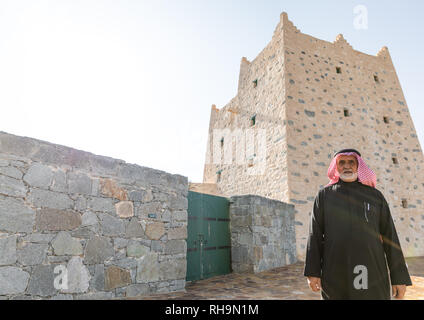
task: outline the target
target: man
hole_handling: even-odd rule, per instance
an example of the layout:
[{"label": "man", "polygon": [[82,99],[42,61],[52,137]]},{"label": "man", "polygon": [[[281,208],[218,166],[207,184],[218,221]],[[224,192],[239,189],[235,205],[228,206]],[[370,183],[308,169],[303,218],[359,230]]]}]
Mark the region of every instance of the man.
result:
[{"label": "man", "polygon": [[373,171],[367,167],[359,152],[354,149],[343,149],[335,154],[328,170],[329,183],[319,191],[315,199],[311,217],[304,272],[304,276],[308,277],[308,282],[311,289],[317,292],[321,289],[321,298],[326,300],[331,299],[391,299],[389,277],[392,287],[393,296],[397,299],[403,299],[407,285],[412,285],[393,221],[390,213],[389,206],[382,193],[376,189],[376,177]]}]

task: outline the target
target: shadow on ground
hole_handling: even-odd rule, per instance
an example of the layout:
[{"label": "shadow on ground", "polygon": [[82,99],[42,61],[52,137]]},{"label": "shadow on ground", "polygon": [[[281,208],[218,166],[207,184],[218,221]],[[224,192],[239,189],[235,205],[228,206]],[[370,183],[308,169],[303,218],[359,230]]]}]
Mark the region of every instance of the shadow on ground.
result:
[{"label": "shadow on ground", "polygon": [[[298,263],[255,274],[250,273],[240,274],[229,274],[195,282],[187,283],[185,291],[163,294],[158,294],[146,296],[141,296],[127,299],[154,300],[213,300],[217,299],[222,300],[260,300],[264,299],[269,300],[273,299],[282,300],[320,300],[320,294],[312,292],[308,287],[306,279],[303,275],[303,261]],[[424,300],[424,257],[406,258],[413,285],[407,287],[407,291],[405,296],[405,300]]]}]

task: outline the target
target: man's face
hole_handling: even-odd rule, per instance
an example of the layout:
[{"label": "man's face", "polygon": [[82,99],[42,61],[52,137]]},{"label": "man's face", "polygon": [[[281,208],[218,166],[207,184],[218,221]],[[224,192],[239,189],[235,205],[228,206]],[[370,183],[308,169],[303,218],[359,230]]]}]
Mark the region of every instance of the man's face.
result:
[{"label": "man's face", "polygon": [[346,156],[348,155],[342,155],[338,158],[337,163],[337,169],[339,173],[340,177],[343,181],[350,182],[355,181],[357,177],[357,170],[358,166],[356,157],[352,155]]}]

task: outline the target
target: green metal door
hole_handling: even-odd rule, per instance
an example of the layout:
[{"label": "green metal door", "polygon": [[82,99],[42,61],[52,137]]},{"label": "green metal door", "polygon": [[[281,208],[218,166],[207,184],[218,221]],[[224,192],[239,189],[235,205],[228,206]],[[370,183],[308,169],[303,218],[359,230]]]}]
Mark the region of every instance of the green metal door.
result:
[{"label": "green metal door", "polygon": [[187,276],[185,280],[190,281],[204,279],[215,276],[226,274],[231,272],[231,264],[230,260],[231,254],[231,241],[229,225],[229,203],[228,198],[188,191],[188,217],[187,260]]}]

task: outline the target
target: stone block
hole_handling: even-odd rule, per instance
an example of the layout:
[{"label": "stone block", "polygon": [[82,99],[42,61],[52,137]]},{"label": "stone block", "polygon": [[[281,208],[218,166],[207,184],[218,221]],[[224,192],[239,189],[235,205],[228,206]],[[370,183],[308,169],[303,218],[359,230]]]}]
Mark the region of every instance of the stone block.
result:
[{"label": "stone block", "polygon": [[113,264],[114,265],[122,268],[129,269],[136,269],[139,261],[139,259],[136,259],[132,257],[127,257],[129,258],[125,258],[118,260],[114,259],[113,261],[108,264],[109,265]]},{"label": "stone block", "polygon": [[158,253],[150,252],[143,256],[137,260],[137,270],[136,283],[146,283],[155,282],[159,280],[159,272]]},{"label": "stone block", "polygon": [[231,258],[233,262],[238,263],[246,263],[249,261],[248,256],[248,251],[247,247],[243,246],[232,246],[231,251]]},{"label": "stone block", "polygon": [[19,180],[22,179],[23,175],[23,173],[18,169],[14,167],[8,167],[10,166],[2,167],[0,165],[0,174],[3,175]]},{"label": "stone block", "polygon": [[90,226],[97,225],[99,221],[98,220],[97,215],[92,212],[88,211],[84,213],[81,218],[82,218],[82,226]]},{"label": "stone block", "polygon": [[131,242],[127,247],[127,256],[130,257],[134,257],[139,258],[150,252],[150,248],[143,245],[137,242]]},{"label": "stone block", "polygon": [[15,263],[17,259],[16,247],[17,237],[14,235],[4,238],[0,238],[0,266],[5,265],[11,265]]},{"label": "stone block", "polygon": [[172,219],[175,221],[187,221],[188,217],[188,215],[187,211],[174,211],[172,215]]},{"label": "stone block", "polygon": [[84,256],[84,263],[89,264],[100,264],[104,262],[107,258],[113,257],[114,253],[114,249],[108,238],[99,236],[95,236],[95,237],[89,240],[86,246]]},{"label": "stone block", "polygon": [[27,287],[28,281],[30,277],[29,273],[24,271],[20,268],[9,266],[4,267],[0,267],[0,295],[7,295],[23,293]]},{"label": "stone block", "polygon": [[152,251],[162,253],[164,250],[164,243],[162,241],[156,240],[152,240],[151,245],[151,249]]},{"label": "stone block", "polygon": [[96,155],[92,155],[89,159],[89,165],[90,165],[93,172],[94,173],[100,175],[118,175],[118,171],[120,166],[125,165],[125,162],[122,160],[116,159],[109,157],[102,156]]},{"label": "stone block", "polygon": [[151,293],[150,292],[150,288],[148,284],[131,284],[133,285],[129,285],[126,289],[126,296],[129,297],[134,297],[143,295]]},{"label": "stone block", "polygon": [[129,240],[128,239],[118,238],[114,238],[114,245],[115,249],[119,249],[124,248],[128,245]]},{"label": "stone block", "polygon": [[105,289],[105,280],[104,265],[102,264],[97,264],[99,265],[95,265],[94,272],[94,276],[91,278],[90,283],[90,287],[97,291],[104,291]]},{"label": "stone block", "polygon": [[148,238],[152,240],[159,240],[165,233],[165,228],[163,223],[161,222],[154,222],[156,223],[151,223],[147,225],[146,224],[146,228],[145,233]]},{"label": "stone block", "polygon": [[55,172],[54,170],[52,181],[51,187],[50,187],[52,191],[61,192],[66,192],[68,191],[66,181],[66,174],[64,171],[60,170],[56,170]]},{"label": "stone block", "polygon": [[170,260],[164,261],[159,264],[159,280],[166,280],[181,279],[186,277],[187,264],[187,260],[185,259],[174,259]]},{"label": "stone block", "polygon": [[0,197],[0,230],[11,232],[25,232],[27,233],[32,232],[35,220],[35,214],[34,210],[27,206],[21,199],[9,198],[4,198]]},{"label": "stone block", "polygon": [[73,172],[68,172],[68,192],[71,193],[90,195],[91,195],[92,191],[92,187],[91,178],[85,174],[80,172],[79,173]]},{"label": "stone block", "polygon": [[72,210],[62,210],[47,208],[38,209],[36,215],[36,229],[39,231],[58,231],[73,230],[77,228],[81,225],[82,221],[80,213]]},{"label": "stone block", "polygon": [[39,163],[33,163],[29,168],[26,174],[24,175],[23,180],[32,187],[48,188],[51,184],[53,179],[54,173],[50,167],[46,165]]},{"label": "stone block", "polygon": [[48,248],[48,244],[43,244],[29,243],[24,247],[18,250],[17,253],[19,263],[26,266],[31,265],[37,265],[42,264],[46,257]]},{"label": "stone block", "polygon": [[90,197],[87,201],[87,207],[93,211],[98,212],[108,213],[115,214],[115,207],[113,203],[113,199],[109,198],[94,197]]},{"label": "stone block", "polygon": [[131,284],[131,279],[130,272],[127,270],[115,266],[111,266],[106,269],[105,274],[105,290],[108,291],[112,290],[116,288],[124,287],[130,284]]},{"label": "stone block", "polygon": [[35,207],[40,208],[68,209],[72,208],[74,204],[73,200],[66,194],[51,191],[47,190],[37,189],[32,188],[29,195],[29,199]]},{"label": "stone block", "polygon": [[77,238],[82,238],[89,239],[99,234],[99,229],[98,225],[93,225],[95,226],[82,226],[71,232],[71,236]]},{"label": "stone block", "polygon": [[91,195],[94,196],[100,196],[100,179],[98,178],[92,178],[92,186]]},{"label": "stone block", "polygon": [[143,199],[145,191],[133,190],[131,190],[128,194],[128,198],[130,201],[134,201],[143,202]]},{"label": "stone block", "polygon": [[27,292],[32,295],[35,295],[44,297],[56,295],[58,293],[58,290],[54,288],[54,280],[56,276],[54,269],[55,265],[38,265],[33,268],[30,280],[28,285]]},{"label": "stone block", "polygon": [[28,235],[24,237],[23,236],[23,241],[27,242],[38,243],[50,243],[50,241],[57,235],[53,234],[34,233],[32,233]]},{"label": "stone block", "polygon": [[125,232],[125,222],[120,219],[112,216],[106,213],[103,213],[98,215],[99,219],[100,219],[100,223],[102,234],[108,236],[123,236]]},{"label": "stone block", "polygon": [[116,212],[117,215],[121,218],[128,218],[134,216],[134,211],[133,202],[131,201],[120,201],[120,202],[115,204]]},{"label": "stone block", "polygon": [[25,197],[27,192],[27,189],[23,182],[20,180],[3,175],[0,174],[0,193],[8,196],[17,197]]},{"label": "stone block", "polygon": [[120,200],[123,201],[128,200],[128,197],[127,192],[125,189],[118,187],[117,182],[111,179],[100,179],[100,190],[101,194],[107,197],[115,198]]},{"label": "stone block", "polygon": [[158,216],[163,211],[163,207],[161,202],[152,202],[148,203],[138,204],[135,209],[135,214],[138,216],[147,218],[150,213],[156,213]]},{"label": "stone block", "polygon": [[188,200],[186,197],[180,196],[176,197],[174,196],[170,196],[168,202],[169,200],[169,208],[172,210],[187,210],[188,206]]},{"label": "stone block", "polygon": [[172,228],[168,229],[168,240],[182,239],[186,239],[187,237],[187,227],[180,227],[176,228]]},{"label": "stone block", "polygon": [[54,251],[54,255],[59,255],[57,256],[66,255],[70,255],[72,256],[81,255],[83,252],[82,246],[79,240],[75,238],[72,238],[70,234],[67,232],[59,232],[55,239],[52,242],[52,246]]},{"label": "stone block", "polygon": [[170,240],[165,243],[165,251],[164,249],[165,254],[171,254],[186,253],[187,249],[186,241],[184,240]]},{"label": "stone block", "polygon": [[126,227],[125,236],[127,238],[145,238],[145,233],[141,225],[137,220],[138,219],[134,218],[130,220]]},{"label": "stone block", "polygon": [[253,237],[251,233],[243,233],[239,235],[239,241],[238,241],[240,245],[247,245],[249,246],[253,244]]},{"label": "stone block", "polygon": [[83,212],[87,209],[87,200],[84,196],[80,195],[75,199],[75,206],[74,208],[76,211]]}]

